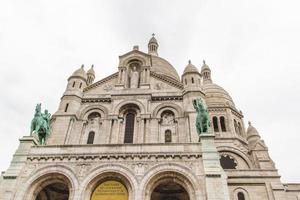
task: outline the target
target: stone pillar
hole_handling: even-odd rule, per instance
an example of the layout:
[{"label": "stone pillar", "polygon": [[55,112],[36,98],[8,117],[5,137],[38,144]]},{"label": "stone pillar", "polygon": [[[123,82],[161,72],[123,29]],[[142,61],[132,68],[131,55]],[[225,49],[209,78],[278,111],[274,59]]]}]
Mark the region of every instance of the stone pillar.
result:
[{"label": "stone pillar", "polygon": [[228,187],[227,182],[227,177],[225,173],[220,164],[219,158],[219,154],[216,148],[214,140],[215,140],[215,136],[212,131],[211,129],[208,133],[202,133],[200,136],[201,145],[202,151],[202,158],[203,162],[204,172],[206,187],[207,200],[230,200]]},{"label": "stone pillar", "polygon": [[13,195],[16,191],[16,187],[17,189],[19,187],[18,183],[22,175],[21,172],[25,165],[27,161],[27,157],[30,152],[32,146],[34,146],[38,145],[38,142],[36,138],[32,136],[24,136],[24,137],[20,139],[20,143],[18,148],[13,156],[13,158],[8,169],[4,172],[2,172],[0,179],[0,200],[4,200],[13,199]]}]

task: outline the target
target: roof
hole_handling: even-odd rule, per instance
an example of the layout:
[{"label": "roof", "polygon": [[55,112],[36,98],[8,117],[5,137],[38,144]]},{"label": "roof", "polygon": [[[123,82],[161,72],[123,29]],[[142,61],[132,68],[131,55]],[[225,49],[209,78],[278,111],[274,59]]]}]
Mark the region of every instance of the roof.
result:
[{"label": "roof", "polygon": [[74,72],[71,77],[80,77],[86,79],[87,79],[87,75],[84,69],[84,65],[83,64],[80,68],[75,71]]},{"label": "roof", "polygon": [[191,73],[196,72],[194,73],[199,73],[198,69],[192,64],[190,60],[189,61],[189,62],[187,66],[185,68],[183,74],[187,73]]},{"label": "roof", "polygon": [[178,74],[176,70],[169,62],[162,58],[154,55],[151,56],[152,60],[152,64],[151,71],[153,71],[159,74],[163,75],[168,76],[178,81],[180,81],[179,75]]},{"label": "roof", "polygon": [[207,104],[214,105],[229,105],[235,107],[233,100],[227,91],[220,86],[214,83],[209,83],[203,85],[202,89],[206,96],[206,100]]}]

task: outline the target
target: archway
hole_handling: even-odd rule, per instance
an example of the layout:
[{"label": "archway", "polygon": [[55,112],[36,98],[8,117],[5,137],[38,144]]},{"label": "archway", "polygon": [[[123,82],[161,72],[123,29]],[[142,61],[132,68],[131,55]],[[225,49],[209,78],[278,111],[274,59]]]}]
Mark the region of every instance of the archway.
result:
[{"label": "archway", "polygon": [[68,200],[69,198],[69,189],[67,185],[67,184],[60,182],[56,182],[45,186],[41,190],[37,195],[35,200]]},{"label": "archway", "polygon": [[186,190],[181,185],[177,183],[173,180],[168,180],[165,182],[161,183],[157,186],[154,189],[151,195],[151,200],[189,200],[189,196]]}]

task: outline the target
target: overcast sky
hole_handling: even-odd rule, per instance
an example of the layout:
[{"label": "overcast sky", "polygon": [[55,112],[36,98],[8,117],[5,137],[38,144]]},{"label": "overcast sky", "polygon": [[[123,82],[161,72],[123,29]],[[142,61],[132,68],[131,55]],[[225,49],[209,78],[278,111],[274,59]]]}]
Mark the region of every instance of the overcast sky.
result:
[{"label": "overcast sky", "polygon": [[148,1],[140,0],[78,1],[74,0],[66,1],[7,1],[1,0],[0,5],[0,86],[1,93],[0,104],[0,171],[6,170],[19,143],[18,139],[25,135],[29,135],[30,122],[33,116],[36,103],[41,102],[43,107],[53,113],[57,110],[59,102],[67,83],[67,79],[82,63],[86,66],[95,65],[96,81],[117,71],[118,63],[118,56],[130,51],[134,45],[139,45],[141,51],[146,51],[148,41],[152,33],[156,33],[156,37],[159,43],[159,55],[173,64],[180,76],[189,59],[200,69],[203,58],[211,68],[213,81],[226,89],[232,96],[238,109],[242,110],[245,116],[245,125],[249,119],[260,133],[266,144],[284,182],[300,182],[300,130],[300,48],[300,1],[285,0],[281,1],[271,0],[190,0],[180,1],[170,0]]}]

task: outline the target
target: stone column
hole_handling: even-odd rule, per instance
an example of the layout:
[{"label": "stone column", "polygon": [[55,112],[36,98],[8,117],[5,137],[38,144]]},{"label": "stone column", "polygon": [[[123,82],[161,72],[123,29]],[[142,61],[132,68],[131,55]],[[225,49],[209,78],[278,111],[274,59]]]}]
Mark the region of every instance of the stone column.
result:
[{"label": "stone column", "polygon": [[228,187],[227,182],[227,177],[225,173],[220,164],[219,158],[219,154],[216,148],[214,140],[215,140],[215,136],[212,131],[211,129],[208,133],[202,133],[200,136],[201,145],[202,151],[202,158],[203,162],[204,172],[206,187],[207,200],[230,200]]}]

